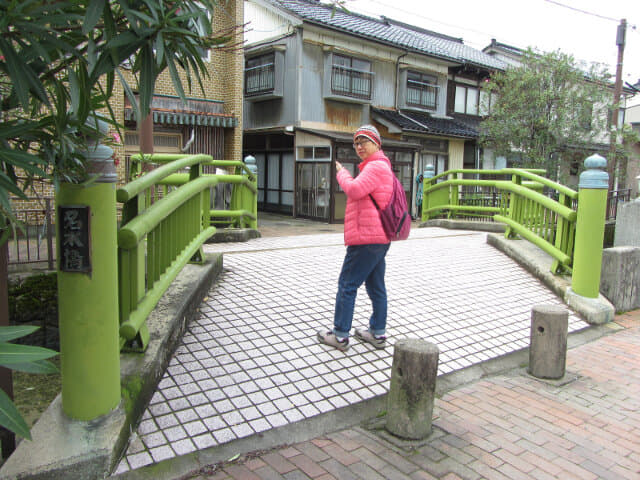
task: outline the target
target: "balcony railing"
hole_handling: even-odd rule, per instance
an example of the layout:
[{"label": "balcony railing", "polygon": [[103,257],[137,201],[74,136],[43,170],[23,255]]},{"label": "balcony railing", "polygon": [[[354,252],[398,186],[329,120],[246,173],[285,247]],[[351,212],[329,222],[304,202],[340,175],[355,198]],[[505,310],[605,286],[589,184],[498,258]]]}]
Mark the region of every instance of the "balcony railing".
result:
[{"label": "balcony railing", "polygon": [[437,85],[411,80],[407,80],[407,104],[409,105],[433,109],[437,109],[438,87]]},{"label": "balcony railing", "polygon": [[273,63],[270,63],[245,69],[245,95],[250,96],[263,94],[272,92],[274,90],[275,82],[275,69]]},{"label": "balcony railing", "polygon": [[340,65],[332,65],[331,88],[333,94],[347,96],[364,99],[371,100],[371,91],[373,72],[358,70]]}]

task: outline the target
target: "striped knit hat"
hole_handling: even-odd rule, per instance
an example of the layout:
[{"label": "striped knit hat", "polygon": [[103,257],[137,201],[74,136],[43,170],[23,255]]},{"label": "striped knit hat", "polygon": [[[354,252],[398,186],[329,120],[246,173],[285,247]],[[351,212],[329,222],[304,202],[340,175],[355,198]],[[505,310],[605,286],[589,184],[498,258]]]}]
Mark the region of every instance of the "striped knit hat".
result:
[{"label": "striped knit hat", "polygon": [[372,125],[363,125],[357,129],[354,135],[354,141],[357,137],[361,136],[365,137],[370,140],[376,144],[380,147],[382,146],[381,142],[381,138],[379,133],[377,129]]}]

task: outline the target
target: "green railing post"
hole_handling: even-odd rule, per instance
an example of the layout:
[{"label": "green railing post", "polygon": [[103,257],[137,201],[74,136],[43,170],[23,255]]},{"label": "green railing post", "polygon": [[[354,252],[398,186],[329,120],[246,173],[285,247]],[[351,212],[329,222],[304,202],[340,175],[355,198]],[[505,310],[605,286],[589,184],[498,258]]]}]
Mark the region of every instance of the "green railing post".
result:
[{"label": "green railing post", "polygon": [[428,187],[431,186],[431,182],[435,174],[435,167],[432,165],[427,165],[424,172],[423,177],[423,192],[422,215],[422,222],[429,220],[429,215],[426,213],[429,207],[434,206],[431,200],[431,195],[424,195]]},{"label": "green railing post", "polygon": [[599,294],[599,288],[603,248],[604,229],[608,186],[608,175],[606,171],[606,159],[596,154],[589,157],[585,160],[586,170],[580,175],[573,271],[572,278],[572,289],[576,294],[589,298],[597,298]]},{"label": "green railing post", "polygon": [[[117,407],[120,401],[120,369],[118,319],[118,302],[115,182],[117,178],[112,159],[112,149],[103,145],[91,145],[88,155],[88,171],[98,176],[98,180],[88,186],[73,184],[62,184],[56,195],[57,213],[58,291],[62,389],[62,405],[64,413],[74,419],[88,421],[105,414]],[[106,123],[100,122],[101,132],[106,133]]]},{"label": "green railing post", "polygon": [[[459,204],[460,189],[458,184],[455,183],[450,186],[449,191],[449,205],[458,206]],[[456,180],[460,178],[460,173],[456,172],[447,176],[447,180]],[[457,212],[454,208],[447,213],[447,218],[456,218]]]},{"label": "green railing post", "polygon": [[250,211],[253,215],[255,219],[249,219],[248,224],[250,228],[254,229],[258,228],[257,222],[257,218],[258,178],[258,170],[257,163],[255,157],[248,155],[244,160],[248,170],[253,174],[254,178],[252,182],[256,189],[255,193],[246,188],[245,190],[247,193],[248,198],[248,202],[246,209]]}]

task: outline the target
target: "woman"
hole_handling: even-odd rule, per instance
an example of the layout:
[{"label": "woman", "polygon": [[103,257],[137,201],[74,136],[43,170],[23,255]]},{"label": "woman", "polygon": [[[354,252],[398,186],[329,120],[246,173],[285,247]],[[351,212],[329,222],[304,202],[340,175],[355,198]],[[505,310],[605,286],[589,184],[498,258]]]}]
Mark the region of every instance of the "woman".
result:
[{"label": "woman", "polygon": [[337,180],[347,197],[344,225],[344,238],[347,251],[339,278],[334,317],[334,327],[332,331],[318,331],[318,340],[322,343],[346,352],[349,347],[349,339],[357,290],[364,283],[372,303],[373,311],[369,321],[369,329],[355,329],[355,337],[378,348],[384,348],[386,344],[386,336],[387,298],[384,278],[385,270],[385,257],[390,243],[382,226],[378,211],[372,200],[372,195],[380,209],[384,209],[391,198],[393,187],[393,173],[390,162],[381,149],[381,138],[377,129],[371,125],[364,125],[354,133],[354,148],[361,161],[358,167],[360,172],[355,179],[340,163],[336,161]]}]

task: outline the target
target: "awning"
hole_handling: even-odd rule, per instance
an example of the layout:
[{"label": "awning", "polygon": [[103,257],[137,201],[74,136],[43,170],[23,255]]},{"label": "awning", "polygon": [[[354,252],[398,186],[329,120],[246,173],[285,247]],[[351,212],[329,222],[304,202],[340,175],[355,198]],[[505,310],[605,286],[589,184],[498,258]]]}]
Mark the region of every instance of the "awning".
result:
[{"label": "awning", "polygon": [[[296,131],[299,131],[330,139],[342,143],[346,143],[350,145],[353,143],[353,134],[348,133],[302,128],[296,128]],[[421,149],[421,145],[418,143],[382,137],[382,142],[383,148],[386,147],[400,148],[414,150]]]},{"label": "awning", "polygon": [[464,122],[457,119],[435,118],[428,114],[408,111],[401,111],[375,108],[371,108],[372,117],[385,121],[380,123],[390,122],[397,126],[406,134],[415,133],[449,137],[454,137],[474,139],[478,138],[479,134],[478,128],[473,126],[470,121]]},{"label": "awning", "polygon": [[[180,125],[201,126],[230,128],[237,127],[239,123],[238,119],[231,115],[194,112],[159,111],[153,110],[153,123],[165,125]],[[135,113],[133,109],[125,109],[124,114],[125,121],[137,121]]]}]

